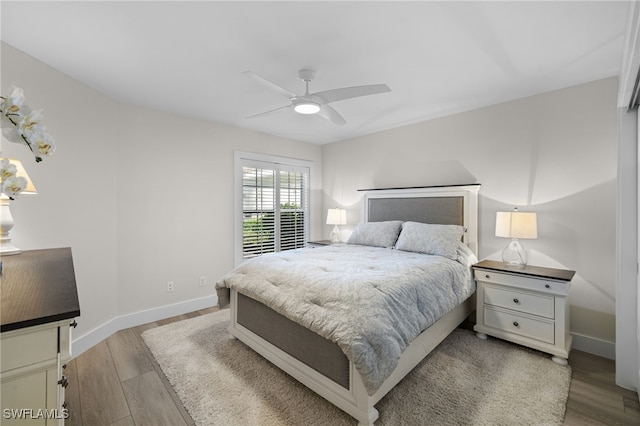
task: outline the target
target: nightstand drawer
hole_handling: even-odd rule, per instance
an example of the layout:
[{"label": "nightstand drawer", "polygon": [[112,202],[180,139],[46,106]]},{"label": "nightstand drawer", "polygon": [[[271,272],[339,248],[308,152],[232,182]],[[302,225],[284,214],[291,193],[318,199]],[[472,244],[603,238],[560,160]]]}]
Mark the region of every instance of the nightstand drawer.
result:
[{"label": "nightstand drawer", "polygon": [[490,305],[502,307],[530,314],[544,317],[554,319],[554,298],[549,296],[535,294],[512,290],[490,285],[486,285],[484,291],[484,303]]},{"label": "nightstand drawer", "polygon": [[474,274],[475,281],[482,281],[488,283],[498,284],[526,290],[533,290],[538,292],[564,296],[568,295],[569,287],[569,283],[542,278],[538,278],[522,275],[518,275],[514,272],[499,272],[479,269],[475,269]]},{"label": "nightstand drawer", "polygon": [[519,315],[509,312],[497,310],[493,308],[485,306],[484,311],[484,324],[487,326],[541,341],[551,344],[555,344],[554,337],[554,321],[539,320]]}]

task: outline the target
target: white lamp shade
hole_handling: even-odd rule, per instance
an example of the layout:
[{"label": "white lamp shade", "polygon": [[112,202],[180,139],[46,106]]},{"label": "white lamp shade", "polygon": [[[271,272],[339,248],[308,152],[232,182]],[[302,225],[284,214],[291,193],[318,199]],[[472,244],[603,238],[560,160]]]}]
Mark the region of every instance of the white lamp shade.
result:
[{"label": "white lamp shade", "polygon": [[327,218],[326,224],[331,225],[346,225],[346,210],[335,208],[337,209],[328,209]]},{"label": "white lamp shade", "polygon": [[535,212],[522,212],[514,211],[512,212],[497,212],[496,219],[496,224],[495,235],[499,237],[525,239],[537,239],[537,216]]}]

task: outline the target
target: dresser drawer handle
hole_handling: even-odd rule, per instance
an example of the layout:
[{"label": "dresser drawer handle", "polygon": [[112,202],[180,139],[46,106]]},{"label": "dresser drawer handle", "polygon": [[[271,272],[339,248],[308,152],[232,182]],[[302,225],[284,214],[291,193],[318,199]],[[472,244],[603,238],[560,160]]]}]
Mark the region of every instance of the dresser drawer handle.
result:
[{"label": "dresser drawer handle", "polygon": [[550,285],[549,284],[545,284],[545,288],[549,289],[550,287]]},{"label": "dresser drawer handle", "polygon": [[62,379],[58,381],[58,384],[65,388],[68,386],[68,382],[67,378],[63,376],[63,378]]},{"label": "dresser drawer handle", "polygon": [[516,321],[514,321],[513,324],[515,327],[519,327],[519,323]]},{"label": "dresser drawer handle", "polygon": [[519,300],[520,299],[514,298],[513,301],[515,304],[519,304],[520,303]]},{"label": "dresser drawer handle", "polygon": [[488,274],[486,274],[485,277],[486,279],[490,279],[490,275]]},{"label": "dresser drawer handle", "polygon": [[76,320],[72,320],[74,321],[70,323],[70,327],[75,328],[77,327],[78,323],[77,324]]}]

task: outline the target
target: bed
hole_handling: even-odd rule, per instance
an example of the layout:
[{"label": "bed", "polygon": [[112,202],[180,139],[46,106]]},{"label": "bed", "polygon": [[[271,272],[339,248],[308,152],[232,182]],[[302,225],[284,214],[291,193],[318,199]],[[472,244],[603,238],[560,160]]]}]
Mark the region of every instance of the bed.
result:
[{"label": "bed", "polygon": [[230,333],[287,373],[365,425],[373,425],[378,416],[375,404],[385,395],[473,311],[475,286],[469,270],[477,255],[477,196],[479,185],[468,185],[362,191],[362,220],[349,240],[350,244],[294,250],[260,257],[244,263],[216,283],[220,306],[229,304],[231,312]]}]

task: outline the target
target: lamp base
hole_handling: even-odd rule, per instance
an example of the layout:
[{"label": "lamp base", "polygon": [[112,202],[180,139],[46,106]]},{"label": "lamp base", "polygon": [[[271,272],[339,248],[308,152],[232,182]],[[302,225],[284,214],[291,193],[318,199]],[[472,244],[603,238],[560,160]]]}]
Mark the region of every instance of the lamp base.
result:
[{"label": "lamp base", "polygon": [[335,224],[334,228],[330,234],[330,241],[335,244],[340,242],[340,232],[337,224],[336,226]]},{"label": "lamp base", "polygon": [[14,225],[14,221],[11,213],[9,201],[10,200],[3,195],[0,201],[0,228],[1,232],[0,237],[0,255],[13,255],[21,253],[21,250],[12,244],[9,234]]},{"label": "lamp base", "polygon": [[0,244],[0,255],[3,256],[11,255],[20,254],[22,251],[11,243],[10,239],[6,243],[3,238],[3,240]]},{"label": "lamp base", "polygon": [[523,246],[519,242],[515,237],[505,248],[502,252],[502,259],[505,264],[510,267],[519,268],[525,267],[527,263],[528,258],[527,253]]}]

